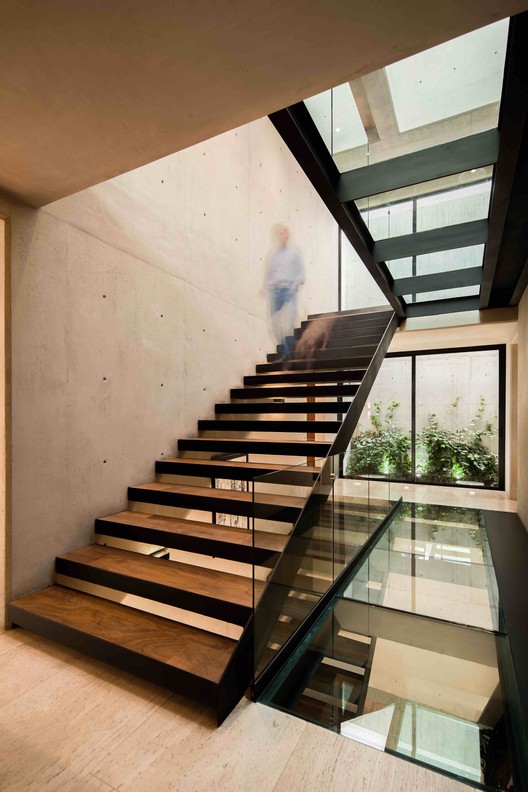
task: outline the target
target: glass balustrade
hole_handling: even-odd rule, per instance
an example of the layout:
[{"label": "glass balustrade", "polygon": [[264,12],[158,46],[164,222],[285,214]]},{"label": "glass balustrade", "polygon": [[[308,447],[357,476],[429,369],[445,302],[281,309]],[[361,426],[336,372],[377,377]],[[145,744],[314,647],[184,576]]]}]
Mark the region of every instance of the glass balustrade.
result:
[{"label": "glass balustrade", "polygon": [[522,734],[514,732],[520,705],[515,684],[508,639],[503,628],[495,578],[485,529],[477,510],[406,504],[376,539],[363,560],[331,600],[292,655],[265,691],[261,701],[379,750],[391,753],[489,790],[511,790],[514,765],[520,778],[525,771],[514,761],[518,747],[512,739],[522,740]]},{"label": "glass balustrade", "polygon": [[[325,459],[311,459],[305,464],[280,470],[254,479],[253,486],[254,522],[254,543],[256,551],[269,543],[270,532],[281,535],[280,547],[266,565],[254,566],[255,594],[255,677],[259,676],[324,595],[386,517],[393,505],[390,500],[390,483],[365,478],[359,487],[341,477],[345,456],[341,454]],[[292,503],[292,498],[297,498],[301,503]]]}]

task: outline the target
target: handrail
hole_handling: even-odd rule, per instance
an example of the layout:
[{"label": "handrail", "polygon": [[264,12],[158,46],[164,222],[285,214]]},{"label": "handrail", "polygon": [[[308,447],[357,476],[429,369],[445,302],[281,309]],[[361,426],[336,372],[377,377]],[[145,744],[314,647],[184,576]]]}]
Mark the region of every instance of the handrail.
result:
[{"label": "handrail", "polygon": [[[331,463],[334,456],[346,450],[357,425],[371,389],[399,323],[399,318],[393,314],[373,356],[357,391],[348,409],[316,480],[277,563],[268,579],[266,588],[255,608],[254,624],[256,625],[258,616],[266,607],[266,593],[274,583],[284,587],[291,586],[298,572],[297,564],[291,560],[302,558],[311,540],[302,537],[313,525],[313,513],[320,510],[328,498],[333,486]],[[264,633],[259,636],[259,646],[255,648],[255,660],[260,655],[268,640],[269,634]],[[267,667],[274,666],[279,652]],[[296,632],[298,632],[305,622],[303,622]],[[270,621],[271,626],[270,633],[274,626]],[[292,553],[293,546],[296,552]]]},{"label": "handrail", "polygon": [[372,387],[399,323],[398,317],[393,314],[356,393],[329,451],[328,456],[344,452],[347,448],[358,423]]}]

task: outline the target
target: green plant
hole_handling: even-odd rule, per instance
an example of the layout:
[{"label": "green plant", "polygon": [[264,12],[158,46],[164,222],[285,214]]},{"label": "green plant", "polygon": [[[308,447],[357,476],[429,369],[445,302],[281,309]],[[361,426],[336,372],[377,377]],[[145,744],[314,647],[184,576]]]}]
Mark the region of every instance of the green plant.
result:
[{"label": "green plant", "polygon": [[[427,424],[417,437],[417,446],[422,452],[418,465],[418,473],[423,478],[436,483],[453,483],[457,481],[475,481],[490,487],[498,486],[498,457],[486,445],[485,441],[494,438],[496,434],[495,422],[497,416],[486,417],[486,402],[482,396],[475,416],[468,426],[453,430],[441,425],[436,414],[430,413]],[[359,431],[352,441],[346,471],[347,476],[368,475],[380,475],[395,479],[405,480],[410,478],[412,469],[410,432],[406,432],[398,425],[395,416],[399,403],[393,400],[383,412],[381,402],[375,402],[370,418],[370,427]],[[451,406],[455,412],[458,408],[461,397],[457,397]]]},{"label": "green plant", "polygon": [[411,462],[410,453],[411,447],[410,434],[403,431],[396,422],[394,415],[399,406],[398,402],[393,401],[387,408],[383,417],[381,401],[376,403],[369,419],[373,428],[358,432],[352,442],[347,467],[347,475],[353,476],[363,474],[386,475],[392,478],[409,478],[411,471]]},{"label": "green plant", "polygon": [[[490,487],[496,487],[498,483],[498,457],[485,446],[484,438],[492,439],[496,434],[493,418],[485,418],[486,404],[484,397],[481,397],[479,406],[469,426],[453,430],[441,426],[435,414],[430,414],[427,425],[417,437],[417,444],[425,453],[425,457],[419,466],[420,473],[429,480],[441,483],[451,483],[458,480],[476,481]],[[457,397],[451,406],[456,410],[461,397]]]}]

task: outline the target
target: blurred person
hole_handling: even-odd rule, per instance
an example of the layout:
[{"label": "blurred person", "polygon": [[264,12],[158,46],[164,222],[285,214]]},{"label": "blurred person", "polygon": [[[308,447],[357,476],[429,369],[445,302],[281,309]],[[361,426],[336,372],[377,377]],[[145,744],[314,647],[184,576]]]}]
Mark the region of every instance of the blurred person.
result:
[{"label": "blurred person", "polygon": [[290,244],[290,230],[284,225],[280,224],[274,227],[274,234],[276,247],[268,257],[265,278],[265,288],[269,293],[271,321],[272,327],[283,362],[289,360],[292,355],[294,346],[293,335],[295,325],[297,293],[305,278],[305,271],[303,262],[298,248]]}]

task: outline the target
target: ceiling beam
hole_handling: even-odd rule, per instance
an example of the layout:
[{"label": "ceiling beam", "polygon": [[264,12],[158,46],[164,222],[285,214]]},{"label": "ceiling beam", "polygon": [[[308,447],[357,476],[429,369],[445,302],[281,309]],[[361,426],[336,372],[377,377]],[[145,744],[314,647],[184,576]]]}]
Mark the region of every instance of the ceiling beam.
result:
[{"label": "ceiling beam", "polygon": [[376,261],[389,261],[410,256],[457,249],[486,243],[488,234],[488,225],[487,220],[479,220],[410,234],[379,240],[374,243],[373,256]]},{"label": "ceiling beam", "polygon": [[333,216],[338,225],[352,245],[399,318],[405,315],[400,301],[392,292],[393,279],[385,263],[375,262],[372,253],[374,242],[356,206],[344,206],[339,199],[338,192],[340,174],[312,118],[303,102],[271,114],[269,118],[279,133]]},{"label": "ceiling beam", "polygon": [[403,278],[396,279],[393,286],[393,290],[396,296],[402,296],[406,294],[415,294],[447,289],[468,287],[469,286],[479,285],[482,277],[482,268],[481,266],[458,270],[446,271],[438,273],[431,273]]},{"label": "ceiling beam", "polygon": [[[521,150],[527,138],[528,102],[528,73],[526,52],[528,45],[528,12],[511,18],[508,42],[499,121],[499,150],[494,176],[489,218],[489,234],[484,259],[480,307],[485,308],[508,303],[508,284],[503,276],[501,284],[496,281],[500,268],[508,281],[508,273],[515,269],[514,258],[521,251],[516,251],[517,243],[506,250],[505,240],[514,187],[518,172]],[[517,236],[520,230],[517,222],[515,230]],[[526,228],[525,217],[522,224]]]},{"label": "ceiling beam", "polygon": [[392,159],[342,173],[339,188],[339,198],[345,203],[369,196],[485,166],[496,162],[499,144],[499,132],[493,129]]},{"label": "ceiling beam", "polygon": [[425,316],[479,310],[479,296],[472,297],[463,297],[447,299],[426,301],[414,303],[406,303],[406,312],[407,318],[411,318]]}]

